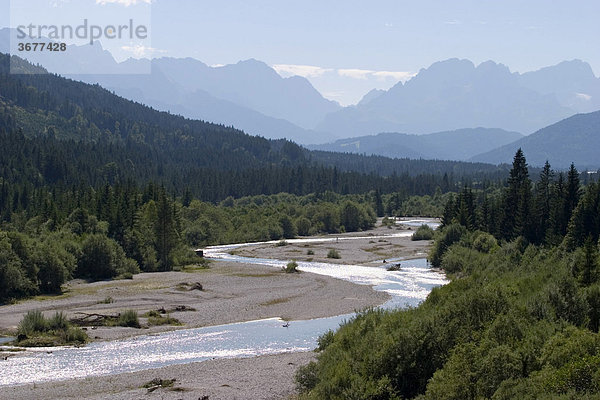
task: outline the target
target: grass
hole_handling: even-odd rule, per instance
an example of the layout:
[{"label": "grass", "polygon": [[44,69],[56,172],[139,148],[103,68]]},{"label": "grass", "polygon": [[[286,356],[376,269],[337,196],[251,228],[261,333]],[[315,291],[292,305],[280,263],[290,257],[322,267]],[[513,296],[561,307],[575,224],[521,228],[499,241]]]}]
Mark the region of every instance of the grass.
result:
[{"label": "grass", "polygon": [[138,317],[137,311],[129,309],[131,310],[125,310],[124,312],[120,313],[116,321],[116,325],[119,326],[127,327],[140,328],[139,318]]},{"label": "grass", "polygon": [[275,246],[278,247],[288,246],[288,242],[284,240],[279,241]]},{"label": "grass", "polygon": [[280,304],[285,303],[290,301],[290,299],[288,298],[279,298],[271,300],[260,304],[262,305],[260,306],[268,306]]},{"label": "grass", "polygon": [[148,324],[153,326],[170,325],[175,326],[179,326],[183,325],[179,320],[173,317],[172,317],[168,314],[165,316],[158,314],[157,316],[155,315],[149,317],[148,320]]},{"label": "grass", "polygon": [[24,347],[48,347],[66,345],[77,345],[86,343],[88,338],[84,331],[79,328],[72,326],[63,312],[56,312],[51,318],[46,318],[40,310],[28,311],[19,324],[17,344]]},{"label": "grass", "polygon": [[340,259],[341,257],[340,253],[336,250],[334,249],[330,249],[327,255],[327,258],[336,259]]},{"label": "grass", "polygon": [[110,304],[114,302],[114,299],[110,296],[108,296],[103,299],[103,300],[98,302],[98,304]]},{"label": "grass", "polygon": [[172,387],[175,383],[176,379],[163,379],[155,378],[150,381],[151,382],[147,382],[141,387],[148,389],[156,387],[161,387],[165,388]]}]

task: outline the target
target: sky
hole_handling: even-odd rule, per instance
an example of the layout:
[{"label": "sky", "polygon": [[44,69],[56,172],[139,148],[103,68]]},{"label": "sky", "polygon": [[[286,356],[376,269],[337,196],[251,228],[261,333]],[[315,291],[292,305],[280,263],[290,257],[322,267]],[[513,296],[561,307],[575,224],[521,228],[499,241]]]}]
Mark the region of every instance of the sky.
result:
[{"label": "sky", "polygon": [[272,66],[283,76],[297,74],[307,77],[322,94],[345,105],[355,103],[372,88],[387,89],[399,81],[404,81],[434,62],[450,58],[466,58],[477,64],[489,60],[507,65],[512,71],[525,72],[556,64],[563,60],[580,59],[590,63],[597,77],[600,72],[600,0],[423,0],[419,1],[389,0],[296,0],[27,0],[0,0],[0,27],[9,26],[11,6],[19,5],[31,20],[48,21],[48,6],[58,12],[51,16],[56,19],[76,19],[86,12],[91,20],[106,24],[128,13],[150,19],[151,42],[141,44],[129,43],[104,43],[119,61],[129,57],[193,57],[211,65],[228,64],[251,58],[261,60]]}]

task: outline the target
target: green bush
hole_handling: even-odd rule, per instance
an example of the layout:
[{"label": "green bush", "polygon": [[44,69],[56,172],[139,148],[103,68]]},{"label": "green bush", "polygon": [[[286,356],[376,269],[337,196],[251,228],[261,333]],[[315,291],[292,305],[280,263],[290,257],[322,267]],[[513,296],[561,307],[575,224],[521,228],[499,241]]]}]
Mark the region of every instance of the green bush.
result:
[{"label": "green bush", "polygon": [[294,261],[292,261],[288,263],[284,269],[285,272],[288,273],[295,273],[299,272],[297,268],[298,266],[298,264]]},{"label": "green bush", "polygon": [[116,325],[126,327],[140,328],[140,325],[137,312],[134,310],[126,310],[120,314],[116,322]]},{"label": "green bush", "polygon": [[313,255],[315,254],[314,251],[309,249],[306,254],[309,255]]},{"label": "green bush", "polygon": [[331,249],[328,251],[327,258],[336,259],[340,259],[341,257],[340,253],[335,249]]},{"label": "green bush", "polygon": [[473,248],[478,251],[484,253],[489,253],[495,250],[499,247],[496,239],[491,234],[483,232],[479,232],[476,237],[473,243]]},{"label": "green bush", "polygon": [[46,332],[49,328],[48,322],[40,310],[36,310],[34,311],[28,311],[24,317],[19,324],[18,329],[18,334],[28,336],[38,333],[42,332]]},{"label": "green bush", "polygon": [[122,274],[134,274],[139,272],[139,267],[135,261],[127,258],[124,251],[117,242],[103,235],[98,234],[85,237],[82,246],[82,253],[78,261],[77,270],[77,276],[88,279],[95,280],[110,279]]},{"label": "green bush", "polygon": [[459,224],[452,224],[442,229],[440,236],[436,241],[430,252],[429,260],[433,267],[437,268],[441,268],[443,255],[451,245],[460,241],[467,231],[465,227]]},{"label": "green bush", "polygon": [[411,240],[414,241],[428,240],[432,240],[434,236],[434,230],[428,225],[423,223],[411,237]]},{"label": "green bush", "polygon": [[168,325],[177,326],[182,325],[180,321],[176,318],[172,317],[168,314],[165,316],[163,316],[159,314],[158,316],[154,316],[154,315],[149,317],[148,320],[149,325],[159,326],[162,325]]},{"label": "green bush", "polygon": [[48,328],[51,330],[66,330],[69,328],[70,324],[66,316],[63,312],[55,312],[55,313],[48,321]]}]

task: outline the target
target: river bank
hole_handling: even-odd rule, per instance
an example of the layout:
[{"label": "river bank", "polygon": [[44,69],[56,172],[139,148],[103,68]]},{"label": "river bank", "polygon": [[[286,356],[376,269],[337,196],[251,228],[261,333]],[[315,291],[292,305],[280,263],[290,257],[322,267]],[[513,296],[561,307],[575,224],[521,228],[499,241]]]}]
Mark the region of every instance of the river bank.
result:
[{"label": "river bank", "polygon": [[[111,399],[115,400],[154,399],[169,399],[196,400],[204,398],[211,400],[259,399],[270,400],[290,399],[296,393],[293,376],[298,368],[314,359],[315,352],[296,352],[248,358],[217,359],[197,363],[174,365],[162,368],[122,374],[92,377],[88,378],[0,388],[0,399],[7,400],[88,399],[92,400]],[[152,392],[143,386],[154,379],[176,379],[172,388],[159,388]]]},{"label": "river bank", "polygon": [[[387,293],[373,291],[371,287],[308,272],[297,274],[284,274],[279,268],[237,262],[215,261],[209,270],[138,275],[131,281],[101,282],[91,284],[72,282],[67,294],[56,298],[32,300],[0,308],[0,320],[5,330],[9,320],[16,326],[22,314],[28,309],[61,310],[70,314],[99,311],[104,314],[130,308],[143,312],[158,308],[172,309],[182,304],[196,311],[174,311],[170,314],[185,323],[185,328],[259,319],[271,317],[282,317],[289,320],[306,319],[345,314],[367,307],[382,304],[390,297]],[[136,372],[61,381],[1,387],[0,398],[22,399],[37,398],[139,398],[148,391],[140,387],[154,378],[177,380],[172,389],[159,389],[148,395],[163,398],[240,398],[287,398],[294,393],[294,373],[299,366],[308,363],[315,354],[299,352],[248,358],[219,359],[163,367]],[[366,251],[364,247],[387,247],[391,258],[411,258],[427,248],[427,242],[410,242],[410,231],[399,231],[395,226],[374,231],[325,237],[322,245],[338,249],[342,254],[341,263],[367,265],[386,274],[379,260],[370,258],[382,256],[374,251]],[[155,327],[147,329],[137,330],[130,328],[99,328],[87,331],[98,341],[108,341],[134,335],[144,335],[175,327]],[[284,251],[287,246],[275,246],[271,243],[243,247],[236,250],[267,249],[273,259],[293,259]],[[202,283],[203,291],[189,290],[195,282]],[[417,271],[409,279],[428,280]],[[358,252],[348,252],[354,248],[370,257],[361,259]],[[19,355],[11,355],[2,367],[9,367],[11,358]],[[313,246],[315,242],[293,244],[299,246]],[[412,275],[410,268],[404,274]],[[104,301],[109,296],[112,302]]]},{"label": "river bank", "polygon": [[[145,328],[108,327],[86,328],[90,339],[96,341],[121,339],[126,337],[151,334],[169,330],[200,327],[278,317],[288,320],[303,320],[344,314],[384,303],[390,296],[384,293],[373,291],[370,287],[310,273],[288,274],[274,268],[256,265],[224,262],[213,262],[210,269],[181,272],[148,273],[135,275],[132,280],[127,280],[86,283],[82,281],[70,282],[64,295],[40,299],[34,299],[0,307],[0,330],[8,333],[16,331],[19,322],[25,313],[32,310],[41,310],[48,316],[57,311],[63,311],[70,318],[88,314],[116,314],[128,309],[134,309],[141,315],[149,311],[164,308],[173,317],[182,322],[182,326],[148,326],[145,318],[139,319]],[[201,283],[203,290],[191,289],[197,283]]]}]

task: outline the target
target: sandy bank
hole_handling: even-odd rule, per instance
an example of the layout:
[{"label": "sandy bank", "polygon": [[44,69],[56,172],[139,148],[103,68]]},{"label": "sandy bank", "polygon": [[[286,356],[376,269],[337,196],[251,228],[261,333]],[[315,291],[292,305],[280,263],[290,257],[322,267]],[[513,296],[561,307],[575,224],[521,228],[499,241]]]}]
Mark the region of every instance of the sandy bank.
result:
[{"label": "sandy bank", "polygon": [[[189,364],[170,366],[158,369],[123,374],[22,386],[0,388],[0,399],[22,400],[73,399],[184,399],[197,400],[207,396],[209,400],[260,399],[287,399],[296,392],[293,377],[298,367],[306,364],[314,358],[314,353],[287,353],[244,359],[221,359]],[[156,378],[163,379],[176,379],[173,388],[161,388],[151,393],[141,386]]]},{"label": "sandy bank", "polygon": [[[164,308],[172,311],[178,306],[185,306],[196,311],[173,311],[169,314],[184,323],[183,327],[162,326],[143,329],[112,327],[88,328],[88,335],[94,340],[108,340],[175,329],[198,327],[276,317],[292,320],[326,317],[348,313],[386,302],[388,294],[373,291],[369,286],[361,286],[344,281],[308,273],[286,274],[274,268],[234,263],[213,262],[210,269],[191,272],[171,272],[135,275],[133,280],[88,283],[76,281],[70,283],[64,295],[41,299],[35,299],[0,307],[0,330],[5,331],[15,330],[23,316],[28,310],[42,310],[47,316],[56,311],[65,311],[70,318],[85,313],[115,314],[127,309],[135,309],[141,314],[153,309]],[[190,284],[201,282],[203,291],[189,290]]]}]

